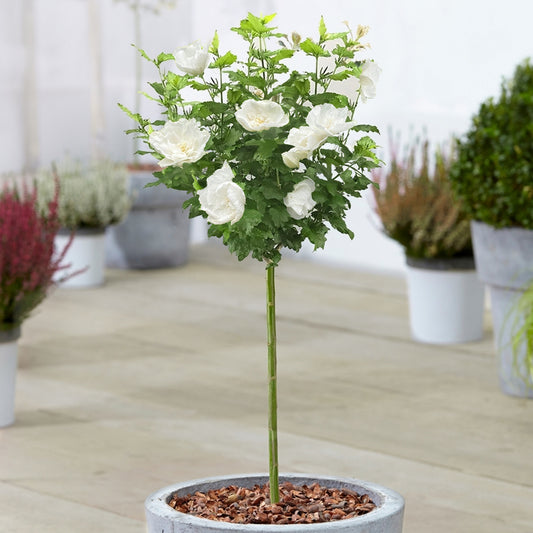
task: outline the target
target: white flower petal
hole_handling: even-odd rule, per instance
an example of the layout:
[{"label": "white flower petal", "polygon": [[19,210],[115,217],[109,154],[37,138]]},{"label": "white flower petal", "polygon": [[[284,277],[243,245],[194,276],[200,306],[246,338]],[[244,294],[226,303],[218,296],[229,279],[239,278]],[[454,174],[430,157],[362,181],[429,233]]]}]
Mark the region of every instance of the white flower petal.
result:
[{"label": "white flower petal", "polygon": [[331,104],[327,103],[313,107],[309,113],[306,119],[307,124],[314,129],[322,132],[328,136],[335,136],[353,127],[356,123],[346,121],[349,114],[349,109],[345,107],[343,108],[337,108]]},{"label": "white flower petal", "polygon": [[188,119],[182,118],[175,122],[169,121],[159,130],[153,131],[149,136],[149,143],[154,149],[157,152],[165,157],[159,162],[160,166],[165,167],[174,165],[180,167],[185,163],[190,163],[198,161],[205,153],[205,146],[209,138],[209,132],[201,128],[200,123],[193,119]]},{"label": "white flower petal", "polygon": [[284,199],[284,203],[290,216],[295,219],[299,220],[308,217],[310,213],[316,205],[316,202],[312,199],[312,194],[315,189],[315,184],[311,179],[307,178],[296,184],[292,192],[287,194]]},{"label": "white flower petal", "polygon": [[193,75],[199,75],[203,74],[209,62],[210,57],[208,52],[209,46],[204,47],[200,42],[197,41],[184,47],[177,49],[174,54],[175,61],[178,68],[184,72]]},{"label": "white flower petal", "polygon": [[244,212],[246,200],[245,194],[242,188],[232,181],[234,176],[229,164],[225,162],[221,169],[214,172],[207,180],[207,186],[198,192],[201,209],[208,215],[207,220],[212,224],[224,224],[228,222],[233,224],[242,218]]},{"label": "white flower petal", "polygon": [[287,124],[289,120],[288,116],[280,105],[275,102],[268,100],[256,100],[250,99],[243,102],[239,109],[235,112],[235,118],[244,129],[254,132],[267,130],[274,127],[281,127]]}]

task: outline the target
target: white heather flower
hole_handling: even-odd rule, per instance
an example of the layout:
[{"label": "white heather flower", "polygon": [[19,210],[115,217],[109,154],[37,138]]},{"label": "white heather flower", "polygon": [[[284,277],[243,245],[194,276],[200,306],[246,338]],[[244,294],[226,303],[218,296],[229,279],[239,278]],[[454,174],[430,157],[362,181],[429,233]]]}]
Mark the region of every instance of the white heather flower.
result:
[{"label": "white heather flower", "polygon": [[204,47],[198,40],[186,46],[177,49],[174,54],[175,61],[178,68],[184,72],[193,75],[199,75],[203,74],[208,64],[210,59],[208,50],[209,46]]},{"label": "white heather flower", "polygon": [[327,136],[335,136],[353,127],[357,123],[353,122],[347,122],[346,120],[349,114],[349,109],[345,107],[343,108],[337,108],[329,103],[325,103],[312,108],[306,119],[308,125],[315,130],[319,131]]},{"label": "white heather flower", "polygon": [[284,202],[291,217],[298,220],[308,217],[310,213],[317,203],[312,199],[312,194],[315,189],[315,184],[311,179],[307,178],[295,185],[295,186],[292,192],[288,193],[284,199]]},{"label": "white heather flower", "polygon": [[228,163],[224,162],[223,166],[212,174],[207,180],[207,186],[198,192],[201,209],[208,214],[207,221],[213,224],[223,224],[229,222],[232,224],[240,220],[243,215],[246,201],[245,195],[243,190],[240,186],[233,182],[234,175]]},{"label": "white heather flower", "polygon": [[302,159],[309,157],[310,153],[309,151],[296,148],[292,148],[288,151],[283,153],[282,156],[283,161],[286,166],[292,169],[298,168]]},{"label": "white heather flower", "polygon": [[359,78],[359,89],[363,102],[366,102],[370,98],[374,98],[376,95],[376,86],[381,73],[381,69],[375,62],[365,61],[363,65],[361,74]]},{"label": "white heather flower", "polygon": [[197,161],[206,153],[204,149],[206,144],[210,137],[209,132],[201,128],[200,124],[197,120],[181,118],[177,122],[167,121],[160,130],[154,131],[149,135],[149,144],[165,158],[158,162],[161,167],[175,166],[182,167],[184,163],[192,163]]},{"label": "white heather flower", "polygon": [[235,112],[235,117],[241,126],[248,131],[260,131],[267,130],[273,127],[280,127],[286,125],[290,119],[285,113],[280,105],[275,102],[268,100],[258,100],[248,99],[242,103],[241,107]]}]

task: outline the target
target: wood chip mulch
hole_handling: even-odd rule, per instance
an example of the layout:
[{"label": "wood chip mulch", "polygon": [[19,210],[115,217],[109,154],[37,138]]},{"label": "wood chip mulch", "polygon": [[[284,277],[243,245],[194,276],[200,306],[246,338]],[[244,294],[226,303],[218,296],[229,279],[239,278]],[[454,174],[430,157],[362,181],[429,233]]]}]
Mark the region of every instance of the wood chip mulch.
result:
[{"label": "wood chip mulch", "polygon": [[276,504],[270,504],[268,484],[249,488],[230,486],[202,493],[200,492],[182,497],[173,494],[168,504],[177,511],[208,519],[241,524],[302,524],[336,521],[356,517],[372,511],[376,506],[367,495],[360,495],[350,490],[322,487],[317,483],[310,485],[296,486],[289,482],[282,482],[280,486],[280,501]]}]

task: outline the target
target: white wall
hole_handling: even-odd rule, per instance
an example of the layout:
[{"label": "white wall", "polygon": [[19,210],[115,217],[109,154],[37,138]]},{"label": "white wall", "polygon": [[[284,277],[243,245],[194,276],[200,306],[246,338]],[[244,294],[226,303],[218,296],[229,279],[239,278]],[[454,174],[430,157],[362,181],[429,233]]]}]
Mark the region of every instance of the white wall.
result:
[{"label": "white wall", "polygon": [[[176,8],[165,10],[158,16],[146,12],[142,20],[143,46],[150,54],[168,51],[199,38],[207,41],[218,27],[222,44],[234,49],[237,37],[226,31],[248,12],[278,12],[277,23],[282,32],[297,31],[303,35],[315,35],[319,17],[323,14],[331,31],[343,30],[342,20],[348,20],[354,29],[359,23],[370,25],[371,53],[383,70],[377,98],[359,107],[359,120],[377,124],[382,132],[380,142],[385,149],[388,143],[388,130],[400,131],[404,140],[425,129],[433,142],[445,142],[451,135],[463,133],[480,102],[498,91],[502,76],[511,75],[515,65],[533,52],[530,22],[533,18],[533,3],[529,0],[509,0],[503,4],[495,0],[258,0],[177,0]],[[19,170],[59,158],[68,151],[74,156],[88,158],[95,147],[95,123],[91,108],[91,89],[94,103],[95,57],[90,48],[89,9],[91,1],[97,13],[103,54],[99,67],[103,84],[100,91],[102,112],[101,143],[108,155],[121,161],[131,157],[131,140],[122,133],[131,123],[115,104],[119,101],[133,107],[134,88],[133,15],[125,4],[107,0],[0,0],[0,115],[3,119],[0,131],[0,172]],[[400,271],[403,266],[402,253],[398,246],[384,238],[369,220],[370,212],[367,200],[355,200],[348,222],[357,235],[354,241],[332,234],[324,251],[313,255],[314,259],[358,267]],[[204,230],[200,223],[194,234],[196,239],[203,238]],[[154,78],[148,64],[144,66],[144,78]],[[35,91],[35,110],[31,108],[32,85]],[[142,112],[155,110],[145,101]]]}]

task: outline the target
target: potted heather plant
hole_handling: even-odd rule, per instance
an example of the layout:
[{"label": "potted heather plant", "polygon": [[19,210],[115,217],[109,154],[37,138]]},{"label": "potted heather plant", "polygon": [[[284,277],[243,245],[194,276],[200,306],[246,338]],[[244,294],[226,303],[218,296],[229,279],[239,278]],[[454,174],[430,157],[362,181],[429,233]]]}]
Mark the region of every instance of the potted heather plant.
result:
[{"label": "potted heather plant", "polygon": [[428,141],[412,145],[404,160],[400,161],[394,149],[389,171],[378,171],[373,174],[381,187],[374,189],[375,211],[380,217],[384,233],[404,247],[406,258],[411,333],[414,339],[423,342],[442,344],[466,342],[481,339],[483,331],[484,290],[476,275],[470,231],[470,222],[460,202],[453,197],[449,177],[449,170],[453,155],[447,156],[440,150],[431,155]]},{"label": "potted heather plant", "polygon": [[[132,161],[128,163],[130,189],[133,201],[128,215],[120,223],[109,228],[106,238],[106,258],[108,266],[118,268],[141,269],[168,268],[184,265],[188,260],[190,224],[188,213],[181,207],[187,198],[186,192],[177,190],[167,191],[145,187],[152,179],[152,174],[159,169],[157,163],[152,160],[141,159],[140,138],[134,134],[133,139],[134,156]],[[174,8],[176,0],[115,0],[126,5],[131,9],[134,25],[134,42],[137,47],[141,47],[142,37],[141,25],[143,13],[160,14],[162,8]],[[135,53],[135,63],[134,108],[138,110],[141,104],[142,66],[142,55]]]},{"label": "potted heather plant", "polygon": [[12,424],[14,420],[15,383],[17,364],[17,348],[23,322],[28,316],[44,299],[56,273],[60,271],[65,250],[58,254],[54,252],[54,238],[60,226],[58,214],[57,189],[55,195],[45,208],[38,209],[36,192],[24,188],[20,191],[5,184],[0,194],[0,428]]},{"label": "potted heather plant", "polygon": [[[155,66],[159,78],[150,84],[161,106],[164,118],[155,120],[127,111],[138,123],[137,132],[162,168],[151,185],[183,190],[191,196],[186,203],[191,215],[206,217],[210,236],[219,238],[240,261],[250,255],[266,266],[266,316],[267,334],[269,475],[215,478],[171,486],[150,496],[145,503],[149,533],[190,529],[197,531],[227,530],[254,531],[273,527],[269,524],[327,522],[326,529],[348,529],[354,532],[401,532],[404,500],[396,493],[373,484],[355,480],[279,474],[277,438],[277,392],[275,274],[285,248],[298,251],[307,239],[317,248],[323,248],[329,228],[354,237],[344,220],[352,197],[357,197],[371,182],[366,173],[380,164],[375,154],[376,143],[365,133],[378,131],[374,126],[357,123],[354,114],[360,101],[374,96],[379,69],[373,61],[359,59],[367,29],[360,26],[354,34],[350,29],[330,34],[321,18],[316,39],[285,35],[271,25],[274,15],[259,17],[249,14],[233,31],[243,38],[248,52],[241,58],[221,48],[217,33],[210,44],[194,43],[172,53],[162,53],[153,59],[141,50],[142,55]],[[351,99],[332,90],[332,81],[352,80],[355,87]],[[313,65],[310,70],[298,69],[298,57]],[[322,58],[331,58],[332,68],[318,68]],[[322,530],[317,524],[285,527]],[[327,502],[335,502],[333,509],[326,510]],[[313,514],[311,502],[321,511]]]},{"label": "potted heather plant", "polygon": [[105,263],[105,233],[107,228],[120,222],[128,213],[131,203],[128,187],[128,174],[125,166],[106,160],[100,160],[87,165],[75,160],[64,159],[55,170],[42,170],[37,179],[40,203],[45,209],[53,195],[56,185],[56,179],[59,184],[59,197],[58,216],[62,227],[56,237],[56,248],[62,250],[72,233],[76,234],[65,259],[69,265],[68,272],[78,272],[77,276],[69,277],[60,284],[65,287],[93,287],[101,285],[104,281]]},{"label": "potted heather plant", "polygon": [[[520,350],[513,349],[513,335],[508,317],[528,286],[533,282],[533,211],[531,207],[533,198],[533,66],[529,59],[516,66],[513,78],[502,83],[499,97],[489,99],[482,103],[467,133],[457,143],[457,159],[451,170],[451,179],[455,193],[462,201],[468,214],[473,220],[472,224],[474,251],[480,279],[489,286],[496,347],[500,363],[500,387],[506,394],[533,398],[533,358],[525,339]],[[523,354],[517,360],[517,353]],[[523,315],[522,320],[529,320]]]}]

